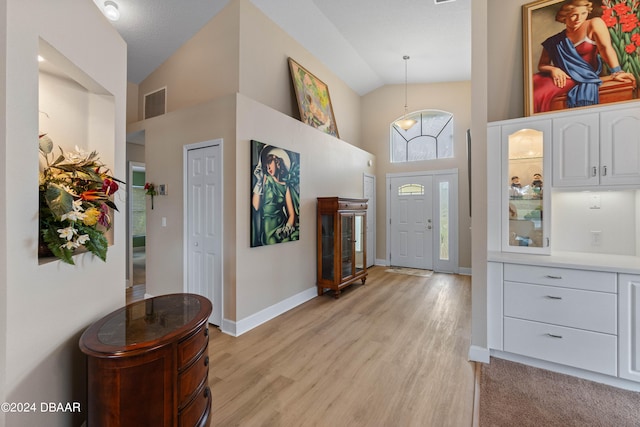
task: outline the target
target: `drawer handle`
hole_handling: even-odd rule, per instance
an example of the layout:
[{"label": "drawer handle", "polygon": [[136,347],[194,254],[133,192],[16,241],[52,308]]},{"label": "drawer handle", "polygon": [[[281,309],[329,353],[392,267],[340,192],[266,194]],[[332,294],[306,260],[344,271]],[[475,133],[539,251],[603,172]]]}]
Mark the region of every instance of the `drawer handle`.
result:
[{"label": "drawer handle", "polygon": [[564,338],[560,335],[552,334],[551,333],[547,333],[546,335],[552,338],[560,339]]},{"label": "drawer handle", "polygon": [[209,364],[209,356],[206,356],[204,360],[204,366],[208,366]]},{"label": "drawer handle", "polygon": [[550,295],[547,295],[546,298],[554,300],[562,300],[562,297]]},{"label": "drawer handle", "polygon": [[549,279],[562,279],[562,276],[548,275],[544,276]]},{"label": "drawer handle", "polygon": [[209,336],[209,332],[208,327],[205,327],[204,332],[205,337],[208,337]]},{"label": "drawer handle", "polygon": [[204,397],[207,398],[209,397],[210,392],[209,387],[205,387],[204,393]]}]

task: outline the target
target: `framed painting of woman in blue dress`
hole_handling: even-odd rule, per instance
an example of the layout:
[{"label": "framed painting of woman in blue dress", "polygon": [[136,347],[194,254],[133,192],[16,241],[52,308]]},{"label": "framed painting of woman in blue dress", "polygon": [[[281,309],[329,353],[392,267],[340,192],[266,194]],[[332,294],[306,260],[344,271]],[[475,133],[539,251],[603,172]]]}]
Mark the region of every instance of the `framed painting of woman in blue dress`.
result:
[{"label": "framed painting of woman in blue dress", "polygon": [[640,79],[640,7],[635,0],[540,0],[523,5],[523,43],[525,116],[554,111],[634,100],[638,98],[637,83]]},{"label": "framed painting of woman in blue dress", "polygon": [[295,152],[257,141],[251,139],[251,169],[252,173],[251,198],[251,247],[256,247],[299,240],[300,176],[300,154]]}]

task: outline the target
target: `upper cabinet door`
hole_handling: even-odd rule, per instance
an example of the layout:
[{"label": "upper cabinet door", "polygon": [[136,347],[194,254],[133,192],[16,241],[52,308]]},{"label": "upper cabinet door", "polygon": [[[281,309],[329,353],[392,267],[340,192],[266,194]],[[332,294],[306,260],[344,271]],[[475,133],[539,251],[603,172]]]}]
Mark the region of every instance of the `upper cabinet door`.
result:
[{"label": "upper cabinet door", "polygon": [[599,116],[596,112],[592,114],[582,114],[553,119],[553,187],[577,187],[598,185],[600,164],[599,159]]},{"label": "upper cabinet door", "polygon": [[604,112],[600,114],[601,137],[600,144],[600,185],[619,185],[640,184],[640,108],[632,108],[623,110]]},{"label": "upper cabinet door", "polygon": [[525,122],[511,124],[502,126],[502,165],[501,182],[502,252],[518,252],[536,254],[550,254],[550,188],[544,186],[544,180],[549,171],[549,149],[551,130],[551,120],[530,120]]}]

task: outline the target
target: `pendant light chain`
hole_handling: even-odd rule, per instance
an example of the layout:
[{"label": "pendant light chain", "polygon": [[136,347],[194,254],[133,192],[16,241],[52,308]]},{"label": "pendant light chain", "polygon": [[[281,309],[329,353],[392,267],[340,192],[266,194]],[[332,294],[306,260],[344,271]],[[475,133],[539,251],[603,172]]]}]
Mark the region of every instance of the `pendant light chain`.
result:
[{"label": "pendant light chain", "polygon": [[410,58],[410,56],[404,54],[403,59],[405,62],[405,118],[408,113],[408,100],[407,102],[408,97],[407,93],[408,77],[408,61]]},{"label": "pendant light chain", "polygon": [[411,58],[407,55],[404,55],[403,58],[405,62],[405,99],[404,114],[401,119],[393,123],[402,130],[406,131],[418,122],[416,120],[407,118],[408,114],[408,65],[407,61]]}]

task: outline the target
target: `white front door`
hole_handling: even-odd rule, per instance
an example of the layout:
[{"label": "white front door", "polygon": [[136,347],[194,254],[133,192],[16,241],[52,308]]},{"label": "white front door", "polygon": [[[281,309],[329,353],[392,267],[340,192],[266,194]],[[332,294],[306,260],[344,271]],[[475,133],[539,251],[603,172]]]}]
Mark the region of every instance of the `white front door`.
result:
[{"label": "white front door", "polygon": [[375,264],[375,225],[376,227],[375,216],[376,203],[375,196],[375,176],[365,174],[363,184],[363,197],[368,199],[368,203],[366,225],[366,238],[367,246],[366,251],[367,257],[367,268]]},{"label": "white front door", "polygon": [[209,319],[210,323],[220,326],[222,319],[222,274],[221,270],[222,262],[222,249],[221,227],[222,221],[221,146],[217,144],[204,146],[187,150],[186,158],[187,170],[187,188],[185,217],[187,231],[186,246],[187,259],[186,266],[186,292],[198,294],[207,298],[213,303],[213,313]]},{"label": "white front door", "polygon": [[427,269],[433,269],[433,226],[432,176],[421,175],[419,176],[394,177],[390,178],[390,227],[391,249],[390,264],[394,266]]}]

